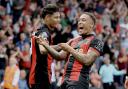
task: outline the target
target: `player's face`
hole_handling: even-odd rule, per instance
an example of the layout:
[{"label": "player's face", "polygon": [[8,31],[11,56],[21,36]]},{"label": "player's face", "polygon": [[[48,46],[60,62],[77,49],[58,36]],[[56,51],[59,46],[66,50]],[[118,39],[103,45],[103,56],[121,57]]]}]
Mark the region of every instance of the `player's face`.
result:
[{"label": "player's face", "polygon": [[86,14],[82,14],[79,19],[78,22],[78,31],[79,35],[83,35],[88,34],[92,31],[92,25],[90,16],[89,16]]},{"label": "player's face", "polygon": [[60,23],[60,13],[58,12],[56,12],[52,14],[50,18],[50,24],[52,27],[56,27],[56,25]]}]

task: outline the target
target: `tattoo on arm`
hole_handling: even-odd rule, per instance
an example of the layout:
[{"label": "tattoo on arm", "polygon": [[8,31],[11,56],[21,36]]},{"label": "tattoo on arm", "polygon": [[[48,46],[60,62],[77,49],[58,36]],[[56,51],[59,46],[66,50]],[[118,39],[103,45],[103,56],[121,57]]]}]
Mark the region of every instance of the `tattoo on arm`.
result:
[{"label": "tattoo on arm", "polygon": [[102,54],[103,48],[103,42],[98,39],[93,39],[91,43],[90,42],[90,46],[89,49],[87,53],[79,52],[72,48],[73,47],[68,47],[67,51],[71,53],[75,58],[77,60],[86,65],[91,65],[95,60],[99,55],[100,57],[101,52]]},{"label": "tattoo on arm", "polygon": [[43,45],[52,56],[53,57],[57,60],[62,60],[66,58],[67,56],[66,52],[63,51],[59,52],[54,49],[48,45],[44,45],[46,44]]},{"label": "tattoo on arm", "polygon": [[57,45],[52,45],[51,47],[56,50],[59,51],[61,51],[61,47]]},{"label": "tattoo on arm", "polygon": [[98,55],[95,51],[89,50],[87,53],[87,54],[77,52],[75,49],[74,51],[70,52],[75,58],[77,60],[82,63],[86,65],[91,65],[99,55],[99,53]]},{"label": "tattoo on arm", "polygon": [[91,65],[96,59],[100,54],[92,50],[89,50],[86,57],[88,58],[86,59],[85,60],[85,65]]}]

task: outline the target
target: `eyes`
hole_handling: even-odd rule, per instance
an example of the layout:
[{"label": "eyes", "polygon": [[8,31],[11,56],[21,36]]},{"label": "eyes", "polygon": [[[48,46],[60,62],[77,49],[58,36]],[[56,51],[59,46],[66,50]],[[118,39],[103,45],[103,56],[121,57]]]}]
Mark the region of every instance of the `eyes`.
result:
[{"label": "eyes", "polygon": [[55,19],[60,19],[60,13],[55,13],[51,16]]},{"label": "eyes", "polygon": [[85,18],[82,18],[78,19],[78,22],[82,21],[83,22],[87,21],[87,19]]}]

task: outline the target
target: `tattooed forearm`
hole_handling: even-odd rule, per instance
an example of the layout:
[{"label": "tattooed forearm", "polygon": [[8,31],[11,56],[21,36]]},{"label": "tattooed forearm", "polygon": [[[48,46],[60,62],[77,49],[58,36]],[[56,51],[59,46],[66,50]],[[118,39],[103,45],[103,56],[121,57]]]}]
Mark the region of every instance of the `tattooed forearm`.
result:
[{"label": "tattooed forearm", "polygon": [[89,65],[93,63],[98,56],[98,54],[94,51],[89,50],[87,53],[88,54],[85,54],[78,52],[72,48],[73,49],[69,49],[69,51],[75,58],[77,60],[82,63],[86,65]]},{"label": "tattooed forearm", "polygon": [[51,47],[56,50],[59,51],[61,51],[61,47],[57,45],[52,45]]},{"label": "tattooed forearm", "polygon": [[50,54],[56,59],[58,59],[60,56],[60,54],[55,50],[48,45],[44,45],[46,44],[43,45]]},{"label": "tattooed forearm", "polygon": [[65,54],[63,52],[59,52],[57,51],[53,48],[46,44],[43,44],[43,45],[46,49],[51,55],[51,56],[57,60],[62,60],[66,58],[66,56],[61,54]]}]

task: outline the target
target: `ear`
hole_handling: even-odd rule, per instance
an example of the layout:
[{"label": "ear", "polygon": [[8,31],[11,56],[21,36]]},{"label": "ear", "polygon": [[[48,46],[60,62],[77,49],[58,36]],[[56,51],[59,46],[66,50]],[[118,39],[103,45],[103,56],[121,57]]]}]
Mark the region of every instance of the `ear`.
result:
[{"label": "ear", "polygon": [[45,16],[45,18],[48,22],[49,21],[50,15],[49,14]]},{"label": "ear", "polygon": [[93,30],[94,26],[93,24],[92,24],[90,24],[90,28],[92,28]]}]

